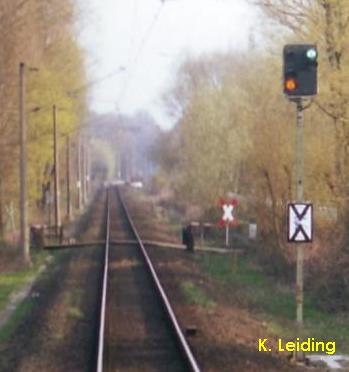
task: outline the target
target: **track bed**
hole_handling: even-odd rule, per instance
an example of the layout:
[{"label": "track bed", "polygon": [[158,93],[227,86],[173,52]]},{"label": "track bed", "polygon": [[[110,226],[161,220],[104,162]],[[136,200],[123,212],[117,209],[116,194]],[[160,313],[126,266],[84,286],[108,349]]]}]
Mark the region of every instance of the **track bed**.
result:
[{"label": "track bed", "polygon": [[[108,283],[106,327],[106,335],[104,371],[184,371],[188,370],[176,342],[173,332],[168,323],[167,317],[142,256],[139,245],[119,245],[110,247],[109,278]],[[110,196],[111,216],[111,239],[135,239],[115,192],[112,191]]]}]

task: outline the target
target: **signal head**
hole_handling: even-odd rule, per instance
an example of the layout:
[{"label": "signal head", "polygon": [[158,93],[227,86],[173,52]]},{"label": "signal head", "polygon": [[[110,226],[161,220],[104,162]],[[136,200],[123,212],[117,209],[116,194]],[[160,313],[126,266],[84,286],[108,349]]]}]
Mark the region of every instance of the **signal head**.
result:
[{"label": "signal head", "polygon": [[283,90],[286,95],[290,97],[307,97],[317,95],[317,68],[318,64],[317,62],[318,54],[316,44],[289,44],[284,46],[283,55]]}]

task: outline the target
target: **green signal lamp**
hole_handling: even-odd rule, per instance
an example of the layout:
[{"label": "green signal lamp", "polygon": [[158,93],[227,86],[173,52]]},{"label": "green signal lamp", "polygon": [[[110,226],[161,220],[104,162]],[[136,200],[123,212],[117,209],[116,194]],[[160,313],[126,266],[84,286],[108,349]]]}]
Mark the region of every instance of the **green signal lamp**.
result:
[{"label": "green signal lamp", "polygon": [[315,48],[311,48],[307,50],[306,53],[307,58],[311,60],[316,60],[317,56],[317,52]]}]

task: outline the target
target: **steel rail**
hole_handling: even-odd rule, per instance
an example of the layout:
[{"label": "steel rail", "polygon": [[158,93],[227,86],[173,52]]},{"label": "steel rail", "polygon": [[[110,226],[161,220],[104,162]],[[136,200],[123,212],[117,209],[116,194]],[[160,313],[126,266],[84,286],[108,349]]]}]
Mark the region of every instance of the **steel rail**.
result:
[{"label": "steel rail", "polygon": [[162,285],[161,284],[157,274],[143,243],[133,221],[124,201],[121,195],[119,188],[117,188],[117,194],[123,209],[127,217],[128,221],[137,240],[141,249],[142,254],[150,273],[167,314],[174,331],[176,337],[181,349],[184,356],[192,372],[199,372],[201,371],[198,364],[182,331],[173,310],[168,298]]},{"label": "steel rail", "polygon": [[100,315],[99,327],[98,340],[98,348],[97,357],[96,372],[103,372],[104,342],[105,324],[106,304],[107,284],[108,278],[109,256],[110,229],[110,217],[109,194],[109,189],[107,189],[107,197],[106,202],[107,206],[106,227],[105,250],[104,266],[103,273],[102,294],[101,298]]}]

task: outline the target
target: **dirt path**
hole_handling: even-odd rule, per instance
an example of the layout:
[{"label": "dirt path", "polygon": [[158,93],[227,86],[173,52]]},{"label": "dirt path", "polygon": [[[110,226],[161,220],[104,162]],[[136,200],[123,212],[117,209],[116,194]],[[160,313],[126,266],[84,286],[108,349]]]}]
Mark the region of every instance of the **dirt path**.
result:
[{"label": "dirt path", "polygon": [[[0,343],[0,371],[6,372],[15,371],[35,372],[39,371],[52,372],[88,371],[91,366],[93,355],[93,342],[95,335],[96,298],[98,291],[96,284],[99,280],[102,252],[100,248],[92,247],[79,250],[55,253],[55,259],[56,263],[47,270],[34,285],[30,296],[21,306],[24,312],[22,319],[10,338]],[[83,239],[97,238],[100,230],[104,204],[104,193],[101,193],[95,205],[84,217],[79,236]],[[87,229],[87,221],[92,224]]]}]

